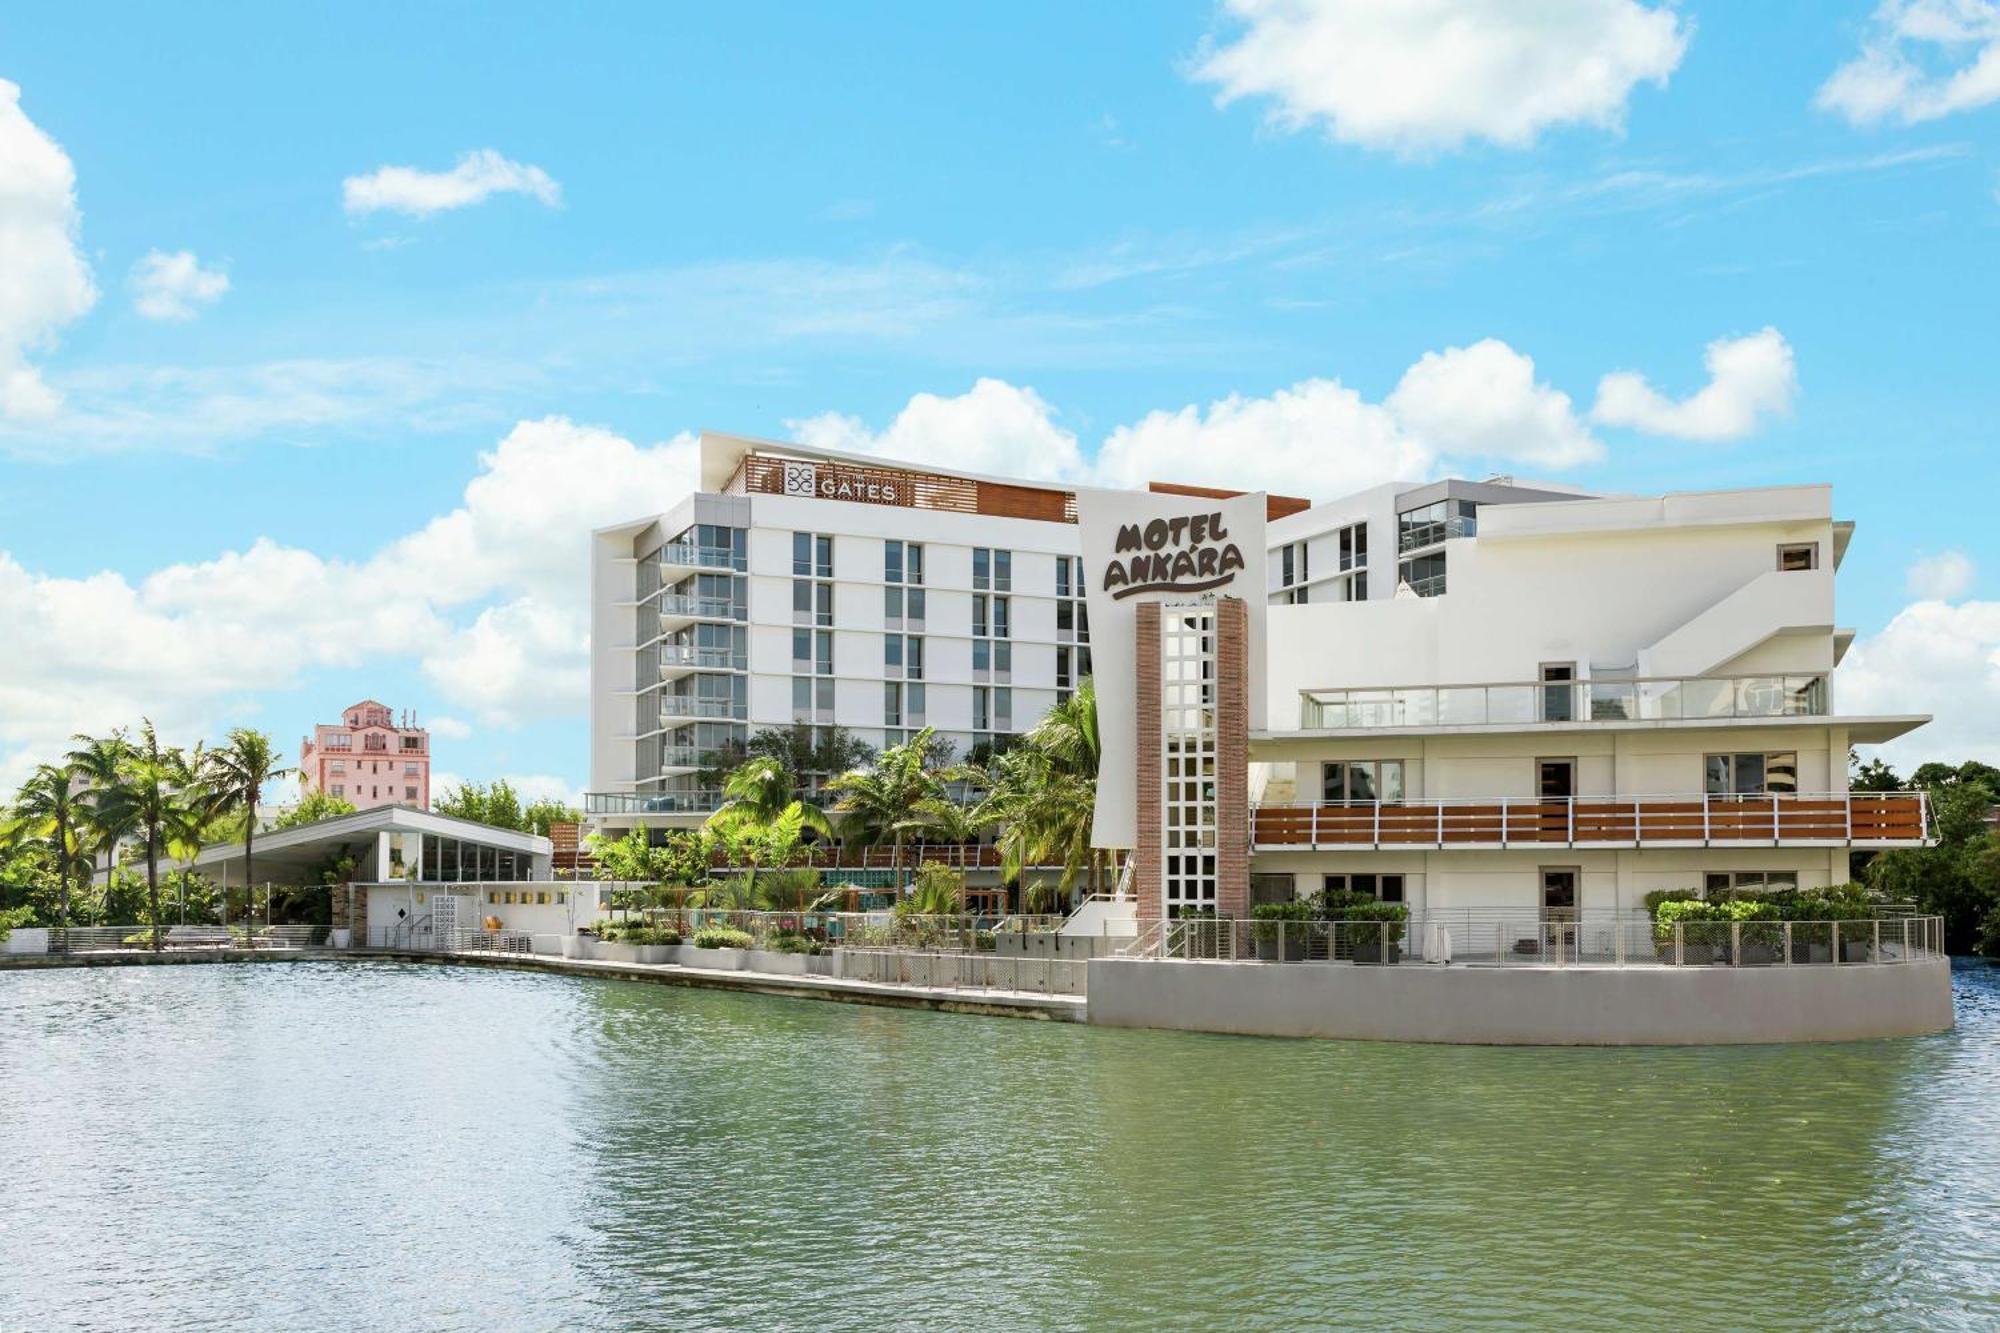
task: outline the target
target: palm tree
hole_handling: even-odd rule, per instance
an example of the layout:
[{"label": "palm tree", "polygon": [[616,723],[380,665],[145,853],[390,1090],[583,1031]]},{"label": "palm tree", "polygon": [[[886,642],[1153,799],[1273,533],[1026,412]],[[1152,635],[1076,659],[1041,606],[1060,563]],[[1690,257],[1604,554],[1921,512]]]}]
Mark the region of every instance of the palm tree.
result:
[{"label": "palm tree", "polygon": [[38,767],[20,791],[10,816],[0,827],[0,836],[11,842],[40,842],[47,846],[58,875],[60,927],[68,927],[70,919],[70,886],[72,873],[79,870],[85,878],[91,873],[92,861],[84,846],[83,830],[86,813],[75,792],[69,768],[45,764]]},{"label": "palm tree", "polygon": [[186,823],[178,787],[179,767],[171,754],[162,751],[151,720],[142,719],[141,740],[123,759],[116,784],[99,791],[93,799],[100,816],[107,824],[143,833],[153,951],[158,952],[162,946],[162,925],[159,899],[158,864],[165,837]]},{"label": "palm tree", "polygon": [[903,844],[914,835],[919,836],[935,826],[934,804],[948,799],[944,775],[930,765],[934,728],[927,727],[905,743],[884,749],[868,767],[852,769],[828,782],[827,789],[838,797],[833,811],[846,816],[842,831],[862,845],[892,845],[892,873],[900,889]]},{"label": "palm tree", "polygon": [[793,774],[780,760],[769,756],[755,756],[734,768],[725,780],[723,790],[724,799],[705,823],[705,827],[718,831],[749,826],[768,824],[782,815],[796,801],[803,813],[804,827],[830,837],[831,830],[823,810],[815,803],[796,797],[798,784]]},{"label": "palm tree", "polygon": [[1092,845],[1097,773],[1101,753],[1094,683],[1087,677],[1071,697],[1056,706],[1014,747],[993,759],[987,771],[965,775],[989,790],[979,809],[983,821],[1001,829],[1002,877],[1015,880],[1028,865],[1057,865],[1063,868],[1058,887],[1067,894],[1079,876],[1087,875],[1091,893],[1099,893],[1108,853]]},{"label": "palm tree", "polygon": [[205,810],[211,817],[224,816],[240,820],[245,857],[244,878],[245,888],[254,884],[253,849],[257,810],[264,786],[293,772],[277,763],[277,754],[268,735],[250,728],[231,729],[226,746],[207,753],[202,776],[209,794]]},{"label": "palm tree", "polygon": [[104,858],[106,908],[108,913],[111,884],[118,846],[133,830],[115,806],[107,807],[103,798],[122,784],[124,766],[131,753],[131,746],[121,727],[104,737],[95,738],[83,733],[74,734],[71,739],[77,746],[64,757],[68,770],[84,786],[81,794],[85,811],[84,824],[93,836],[97,850]]},{"label": "palm tree", "polygon": [[193,863],[205,844],[204,836],[213,802],[213,795],[204,784],[207,755],[204,744],[198,741],[189,750],[171,749],[166,759],[172,769],[172,783],[179,798],[171,809],[169,819],[162,831],[166,849],[171,856],[186,863],[179,873],[178,912],[181,925],[186,923],[186,894],[194,872]]}]

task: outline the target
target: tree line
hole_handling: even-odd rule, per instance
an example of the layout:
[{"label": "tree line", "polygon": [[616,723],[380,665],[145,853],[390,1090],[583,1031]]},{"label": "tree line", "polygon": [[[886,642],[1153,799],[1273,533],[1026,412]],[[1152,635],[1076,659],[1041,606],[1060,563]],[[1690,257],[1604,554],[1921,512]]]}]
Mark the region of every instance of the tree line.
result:
[{"label": "tree line", "polygon": [[1994,811],[2000,803],[2000,769],[1975,760],[1953,765],[1934,761],[1919,766],[1905,779],[1880,758],[1855,764],[1849,786],[1855,791],[1923,791],[1928,797],[1936,840],[1934,845],[1858,855],[1856,872],[1879,896],[1908,902],[1943,919],[1947,950],[1958,953],[1975,952],[2000,959],[2000,837],[1994,829]]}]

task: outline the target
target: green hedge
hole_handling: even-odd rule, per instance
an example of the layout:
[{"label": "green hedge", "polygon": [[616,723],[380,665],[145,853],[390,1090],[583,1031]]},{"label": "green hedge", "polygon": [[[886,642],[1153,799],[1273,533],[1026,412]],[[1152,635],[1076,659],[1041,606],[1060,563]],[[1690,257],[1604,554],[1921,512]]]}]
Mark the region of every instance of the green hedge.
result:
[{"label": "green hedge", "polygon": [[695,948],[717,949],[722,948],[747,949],[754,947],[754,939],[748,932],[724,926],[708,926],[695,930],[691,942]]}]

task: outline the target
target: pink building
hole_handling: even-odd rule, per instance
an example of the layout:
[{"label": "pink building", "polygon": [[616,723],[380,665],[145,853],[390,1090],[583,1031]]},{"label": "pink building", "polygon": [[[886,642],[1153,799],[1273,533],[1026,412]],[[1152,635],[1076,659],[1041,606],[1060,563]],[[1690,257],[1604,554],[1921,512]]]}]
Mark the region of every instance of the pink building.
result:
[{"label": "pink building", "polygon": [[317,725],[313,735],[302,741],[298,770],[304,793],[323,791],[365,809],[388,804],[429,809],[430,755],[427,730],[414,726],[406,710],[400,723],[389,708],[373,700],[364,700],[346,709],[341,723]]}]

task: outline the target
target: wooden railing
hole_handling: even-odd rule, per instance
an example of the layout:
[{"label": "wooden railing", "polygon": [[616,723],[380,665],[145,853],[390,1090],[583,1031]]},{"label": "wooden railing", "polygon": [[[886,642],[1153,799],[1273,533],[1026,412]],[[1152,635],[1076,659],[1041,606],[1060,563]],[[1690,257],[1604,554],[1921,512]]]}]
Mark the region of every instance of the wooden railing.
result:
[{"label": "wooden railing", "polygon": [[1253,809],[1253,846],[1262,849],[1322,847],[1413,847],[1549,845],[1661,845],[1835,843],[1869,846],[1921,845],[1928,836],[1928,809],[1924,793],[1854,793],[1489,799],[1260,805]]}]

